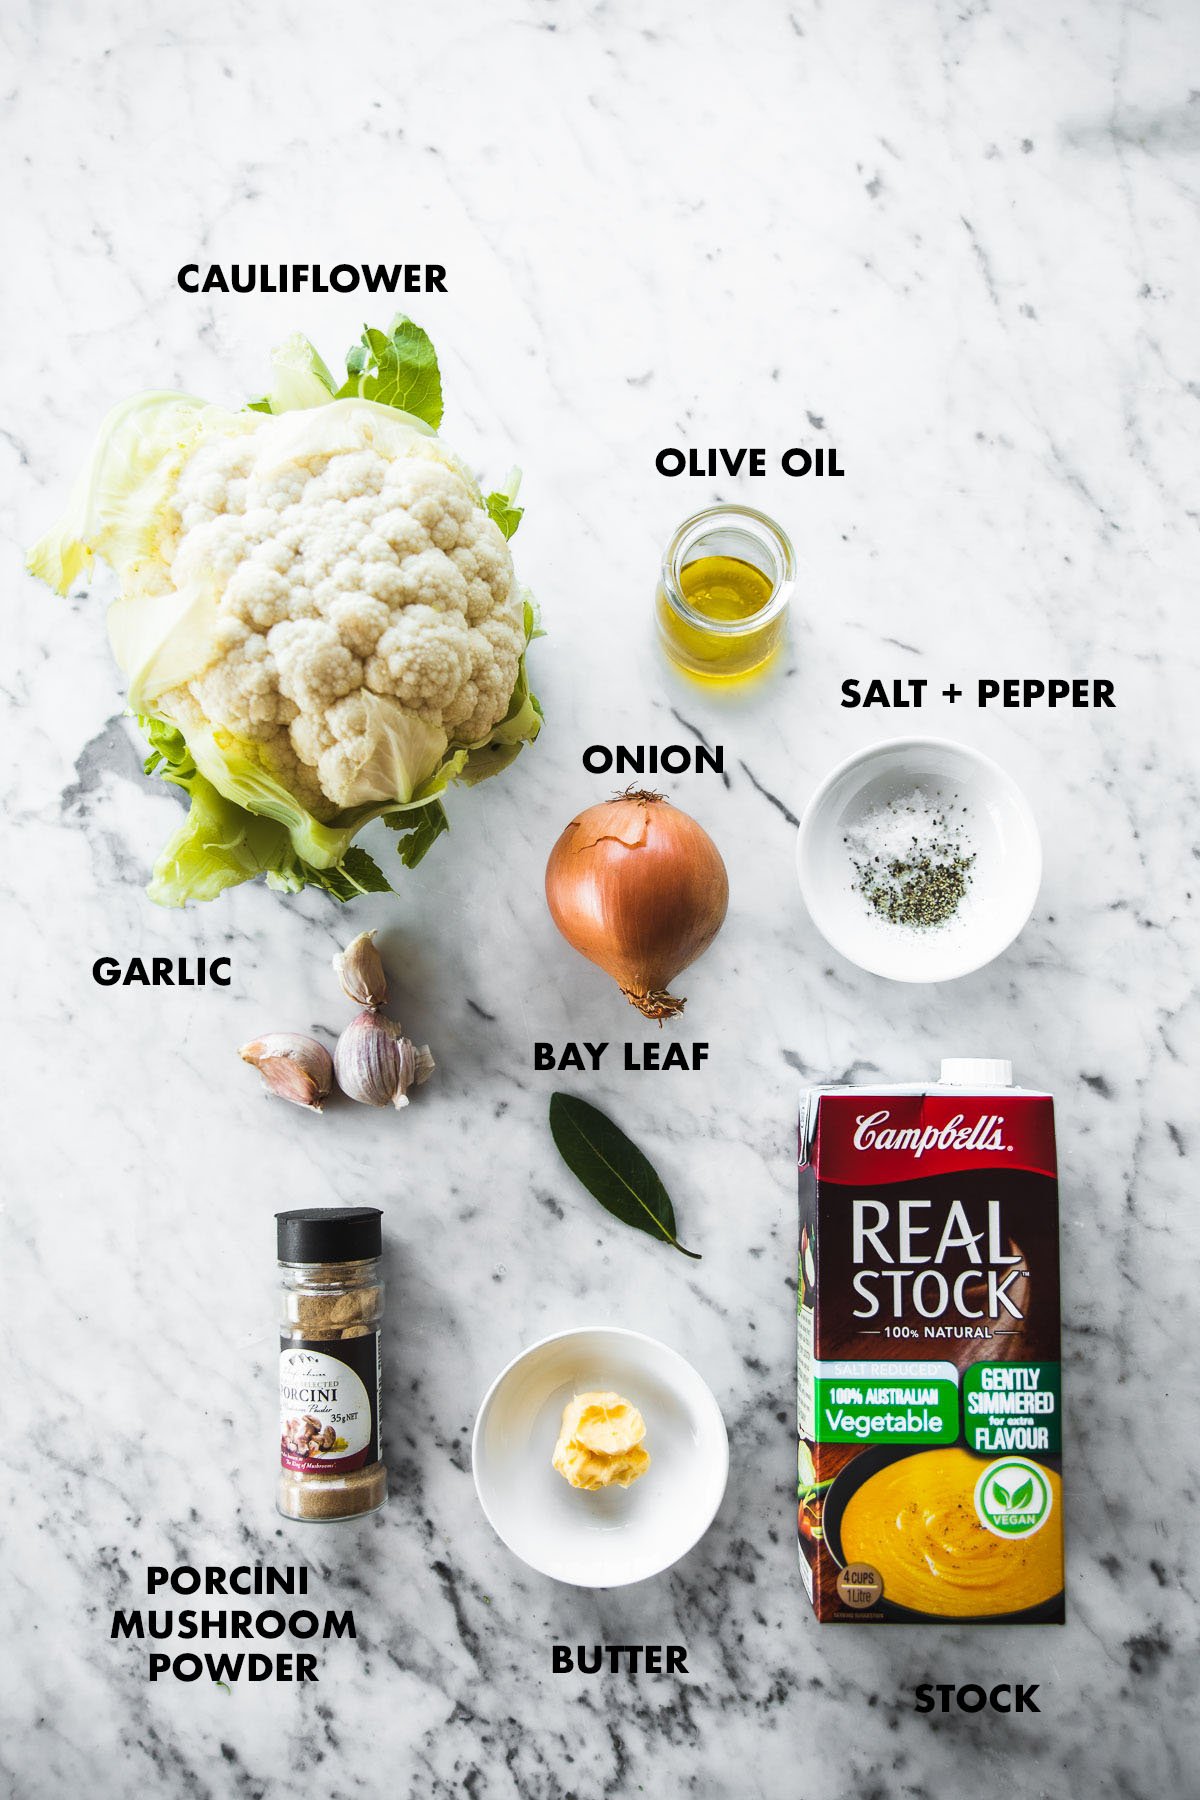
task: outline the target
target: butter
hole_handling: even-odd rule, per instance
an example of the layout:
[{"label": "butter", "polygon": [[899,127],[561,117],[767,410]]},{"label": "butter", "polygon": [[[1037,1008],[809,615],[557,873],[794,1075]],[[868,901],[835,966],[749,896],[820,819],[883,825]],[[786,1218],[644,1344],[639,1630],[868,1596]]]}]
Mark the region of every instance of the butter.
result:
[{"label": "butter", "polygon": [[591,1392],[576,1396],[564,1409],[559,1437],[552,1458],[553,1467],[575,1488],[592,1492],[616,1485],[626,1488],[649,1468],[651,1459],[641,1444],[646,1432],[645,1421],[637,1408],[614,1392]]}]

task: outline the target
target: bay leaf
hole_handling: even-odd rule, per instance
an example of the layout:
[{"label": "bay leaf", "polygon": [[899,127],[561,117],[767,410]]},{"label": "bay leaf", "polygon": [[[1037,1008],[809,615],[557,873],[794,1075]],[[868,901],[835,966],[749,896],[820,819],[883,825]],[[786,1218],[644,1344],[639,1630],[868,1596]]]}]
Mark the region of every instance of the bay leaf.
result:
[{"label": "bay leaf", "polygon": [[549,1113],[552,1136],[562,1158],[589,1193],[617,1219],[666,1242],[689,1258],[700,1260],[699,1254],[686,1249],[677,1239],[675,1215],[669,1195],[652,1164],[618,1126],[598,1108],[572,1094],[557,1092],[551,1097]]}]

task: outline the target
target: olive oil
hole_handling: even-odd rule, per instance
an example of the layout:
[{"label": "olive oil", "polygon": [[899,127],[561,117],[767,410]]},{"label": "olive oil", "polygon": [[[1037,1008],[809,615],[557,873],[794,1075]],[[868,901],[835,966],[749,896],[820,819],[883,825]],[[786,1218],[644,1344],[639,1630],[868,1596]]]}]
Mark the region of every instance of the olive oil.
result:
[{"label": "olive oil", "polygon": [[783,639],[794,570],[793,552],[785,536],[771,521],[747,508],[717,507],[684,523],[668,549],[656,597],[659,632],[670,659],[687,672],[703,679],[727,682],[747,677],[770,662]]},{"label": "olive oil", "polygon": [[701,557],[685,565],[680,574],[680,588],[690,607],[708,619],[720,621],[744,621],[764,609],[772,597],[773,585],[769,577],[754,565],[738,558],[722,555],[710,555]]}]

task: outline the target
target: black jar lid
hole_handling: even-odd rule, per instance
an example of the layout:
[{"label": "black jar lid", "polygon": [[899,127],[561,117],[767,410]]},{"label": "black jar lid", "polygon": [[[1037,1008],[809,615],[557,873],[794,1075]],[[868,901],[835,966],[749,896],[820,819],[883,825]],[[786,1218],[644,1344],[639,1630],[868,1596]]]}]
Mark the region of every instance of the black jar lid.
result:
[{"label": "black jar lid", "polygon": [[286,1263],[326,1263],[347,1262],[379,1257],[382,1251],[381,1210],[372,1207],[291,1209],[277,1214],[277,1260]]}]

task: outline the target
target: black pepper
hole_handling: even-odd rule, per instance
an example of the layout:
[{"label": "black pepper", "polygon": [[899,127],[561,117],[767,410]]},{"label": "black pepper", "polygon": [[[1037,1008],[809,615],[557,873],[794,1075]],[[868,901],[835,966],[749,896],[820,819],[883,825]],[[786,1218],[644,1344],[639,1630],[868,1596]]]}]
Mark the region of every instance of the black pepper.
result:
[{"label": "black pepper", "polygon": [[975,853],[969,847],[961,824],[948,820],[949,808],[933,805],[914,795],[909,801],[891,801],[868,820],[867,827],[882,833],[897,825],[911,814],[920,827],[909,835],[903,849],[885,849],[871,854],[866,844],[867,830],[855,833],[854,886],[877,915],[888,922],[912,929],[930,929],[946,924],[955,916],[971,882]]}]

